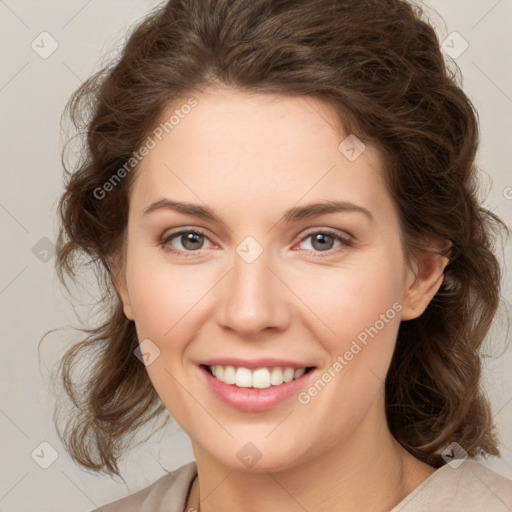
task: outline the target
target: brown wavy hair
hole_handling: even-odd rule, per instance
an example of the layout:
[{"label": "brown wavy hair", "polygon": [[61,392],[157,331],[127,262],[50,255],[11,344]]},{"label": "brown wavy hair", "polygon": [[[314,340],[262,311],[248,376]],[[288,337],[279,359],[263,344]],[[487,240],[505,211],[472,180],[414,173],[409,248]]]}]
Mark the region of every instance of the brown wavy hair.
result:
[{"label": "brown wavy hair", "polygon": [[136,167],[99,199],[98,191],[132,157],[163,111],[177,100],[219,84],[254,93],[317,98],[331,105],[345,131],[377,146],[384,157],[387,186],[398,211],[407,260],[427,248],[432,234],[452,241],[443,284],[420,318],[402,322],[386,383],[387,420],[393,436],[415,457],[437,467],[443,463],[438,452],[455,440],[471,455],[499,454],[489,404],[481,389],[481,347],[500,303],[501,268],[493,251],[496,235],[507,226],[496,215],[480,206],[477,168],[474,161],[479,141],[477,112],[462,89],[460,68],[444,59],[438,39],[422,8],[402,0],[170,0],[151,11],[133,30],[119,57],[94,74],[75,91],[65,109],[83,142],[79,158],[71,168],[65,164],[65,190],[60,201],[56,268],[62,283],[77,279],[82,265],[93,267],[103,292],[100,305],[105,316],[98,326],[81,329],[86,336],[66,351],[57,370],[72,409],[54,409],[58,433],[74,460],[89,469],[119,475],[118,458],[133,445],[133,434],[166,410],[150,381],[145,368],[133,354],[138,344],[134,322],[127,319],[112,285],[112,258],[122,254],[129,204],[129,194]]}]

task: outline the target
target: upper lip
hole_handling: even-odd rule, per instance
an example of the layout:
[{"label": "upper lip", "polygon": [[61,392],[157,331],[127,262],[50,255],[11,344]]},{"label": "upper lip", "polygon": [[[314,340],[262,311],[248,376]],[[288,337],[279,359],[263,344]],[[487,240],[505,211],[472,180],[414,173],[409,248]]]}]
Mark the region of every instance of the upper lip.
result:
[{"label": "upper lip", "polygon": [[274,358],[263,358],[248,360],[237,358],[213,358],[201,362],[200,365],[213,366],[228,366],[241,367],[249,369],[255,369],[267,367],[272,367],[293,368],[295,369],[312,367],[313,365],[310,364],[287,360]]}]

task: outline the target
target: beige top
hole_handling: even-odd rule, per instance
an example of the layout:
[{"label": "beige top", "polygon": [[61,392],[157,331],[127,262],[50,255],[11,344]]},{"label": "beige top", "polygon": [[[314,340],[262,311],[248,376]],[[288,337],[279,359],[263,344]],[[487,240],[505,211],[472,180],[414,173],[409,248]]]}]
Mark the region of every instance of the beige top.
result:
[{"label": "beige top", "polygon": [[[494,472],[478,462],[468,459],[455,469],[447,464],[438,469],[400,503],[389,512],[512,512],[512,481]],[[92,512],[186,512],[185,507],[192,482],[197,473],[196,462],[191,462],[162,477],[151,485],[131,495],[97,509]]]}]

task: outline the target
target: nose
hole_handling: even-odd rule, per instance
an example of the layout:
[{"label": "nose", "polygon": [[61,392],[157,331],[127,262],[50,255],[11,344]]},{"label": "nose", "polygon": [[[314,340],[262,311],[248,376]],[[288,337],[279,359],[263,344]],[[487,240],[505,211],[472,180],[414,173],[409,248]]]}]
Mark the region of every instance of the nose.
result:
[{"label": "nose", "polygon": [[286,329],[289,325],[291,317],[291,306],[290,302],[292,295],[280,279],[276,276],[276,272],[265,251],[254,261],[250,264],[237,254],[235,254],[232,270],[227,274],[217,292],[218,303],[215,312],[219,325],[223,328],[236,332],[242,337],[255,337],[264,331],[281,331]]}]

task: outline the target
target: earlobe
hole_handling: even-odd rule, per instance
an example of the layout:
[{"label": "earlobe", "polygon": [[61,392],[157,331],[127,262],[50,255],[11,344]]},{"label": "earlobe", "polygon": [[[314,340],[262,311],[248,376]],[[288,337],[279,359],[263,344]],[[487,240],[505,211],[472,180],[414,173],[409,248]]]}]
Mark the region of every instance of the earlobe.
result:
[{"label": "earlobe", "polygon": [[117,259],[115,261],[111,260],[110,264],[111,274],[111,280],[119,300],[122,305],[125,316],[130,320],[134,320],[134,318],[127,288],[126,279],[123,268],[122,262]]},{"label": "earlobe", "polygon": [[[422,253],[417,259],[414,266],[415,268],[410,270],[410,276],[415,277],[409,279],[410,283],[404,293],[404,297],[402,302],[403,308],[401,316],[401,320],[408,320],[418,318],[425,310],[443,283],[444,277],[444,270],[449,261],[448,257],[437,254]],[[452,242],[443,238],[444,241],[432,248],[437,251],[445,250],[452,246]]]}]

